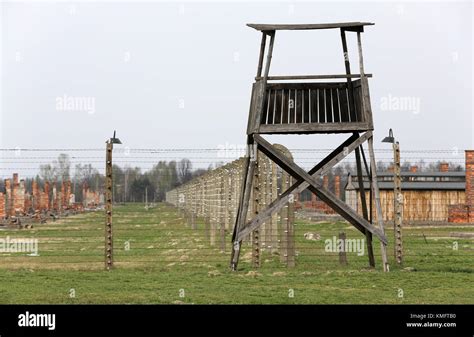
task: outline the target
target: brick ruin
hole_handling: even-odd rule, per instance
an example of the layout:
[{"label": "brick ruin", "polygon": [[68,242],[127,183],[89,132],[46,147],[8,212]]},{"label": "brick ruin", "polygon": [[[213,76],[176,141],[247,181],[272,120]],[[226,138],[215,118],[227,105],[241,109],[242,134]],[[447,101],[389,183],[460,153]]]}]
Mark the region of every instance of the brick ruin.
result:
[{"label": "brick ruin", "polygon": [[6,213],[5,206],[5,197],[4,193],[0,192],[0,219],[5,217]]},{"label": "brick ruin", "polygon": [[[465,204],[450,205],[448,210],[449,214],[448,218],[448,222],[459,223],[465,223],[474,222],[474,150],[465,150],[465,185],[466,183],[465,192]],[[441,168],[444,163],[440,164],[440,170]]]},{"label": "brick ruin", "polygon": [[46,181],[41,188],[36,180],[33,180],[31,184],[31,191],[27,191],[25,179],[20,180],[18,174],[14,173],[12,179],[8,178],[4,180],[5,191],[0,192],[0,219],[4,219],[10,217],[32,215],[49,211],[60,214],[64,211],[69,210],[81,211],[85,208],[96,207],[103,203],[103,194],[89,189],[85,182],[83,186],[83,203],[76,203],[76,199],[74,193],[72,193],[71,181],[64,181],[59,184],[56,182],[51,183]]},{"label": "brick ruin", "polygon": [[[316,211],[321,213],[330,214],[336,214],[336,212],[314,194],[312,192],[310,201],[300,201],[300,197],[297,197],[297,202],[295,208],[298,209],[302,208]],[[324,174],[323,179],[323,187],[326,189],[331,190],[340,200],[341,196],[341,179],[340,175],[334,175],[334,184],[332,189],[329,188],[329,176]]]},{"label": "brick ruin", "polygon": [[84,182],[83,185],[82,193],[83,197],[83,201],[82,203],[85,208],[92,208],[104,203],[104,198],[103,193],[99,193],[95,191],[90,190],[89,186],[88,186],[87,182]]}]

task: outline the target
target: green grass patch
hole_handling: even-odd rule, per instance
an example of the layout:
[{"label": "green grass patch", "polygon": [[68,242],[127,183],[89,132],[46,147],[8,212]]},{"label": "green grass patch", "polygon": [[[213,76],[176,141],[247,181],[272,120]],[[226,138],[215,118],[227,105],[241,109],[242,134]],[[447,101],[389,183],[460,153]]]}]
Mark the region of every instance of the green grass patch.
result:
[{"label": "green grass patch", "polygon": [[[255,303],[309,304],[356,303],[474,303],[474,239],[450,237],[450,232],[474,232],[474,227],[404,227],[404,264],[398,267],[393,260],[393,232],[388,230],[391,273],[382,272],[380,266],[380,244],[374,239],[374,244],[377,266],[375,270],[368,269],[367,256],[348,253],[348,266],[339,265],[338,254],[325,252],[325,242],[343,230],[349,238],[365,238],[346,222],[326,223],[314,223],[298,220],[295,226],[296,267],[290,269],[281,264],[279,256],[262,252],[262,266],[257,270],[252,269],[249,258],[250,246],[244,243],[238,272],[229,271],[230,236],[227,232],[225,252],[221,251],[218,237],[214,246],[210,246],[202,219],[198,219],[198,229],[192,230],[174,208],[164,204],[147,210],[140,203],[114,207],[114,242],[115,268],[111,271],[104,271],[104,212],[93,212],[72,216],[37,226],[30,230],[9,230],[0,232],[0,237],[23,238],[35,238],[39,240],[39,256],[28,256],[23,253],[8,254],[0,252],[0,303]],[[303,235],[308,232],[319,234],[320,240],[307,240]]]}]

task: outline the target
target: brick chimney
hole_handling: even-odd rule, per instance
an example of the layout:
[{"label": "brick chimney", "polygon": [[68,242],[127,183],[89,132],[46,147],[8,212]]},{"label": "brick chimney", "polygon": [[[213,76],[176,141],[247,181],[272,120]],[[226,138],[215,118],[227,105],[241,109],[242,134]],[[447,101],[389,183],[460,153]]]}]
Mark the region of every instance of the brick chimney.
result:
[{"label": "brick chimney", "polygon": [[18,173],[14,173],[13,176],[12,191],[11,200],[11,204],[10,215],[15,216],[16,214],[16,209],[18,208],[19,204],[19,191],[18,193],[19,187],[19,182]]},{"label": "brick chimney", "polygon": [[35,211],[40,209],[40,192],[38,186],[38,184],[36,180],[33,180],[32,185],[32,187],[33,207]]},{"label": "brick chimney", "polygon": [[19,212],[22,213],[25,211],[25,190],[26,192],[25,186],[25,182],[23,179],[15,186],[14,184],[14,192],[13,196],[14,200],[13,199],[14,205],[14,210]]},{"label": "brick chimney", "polygon": [[11,183],[11,178],[10,180],[9,178],[4,180],[5,188],[5,193],[6,205],[5,205],[7,216],[9,216],[14,215],[12,210],[13,210],[12,188]]},{"label": "brick chimney", "polygon": [[418,170],[418,166],[416,165],[410,166],[410,169],[409,169],[411,173],[416,173]]},{"label": "brick chimney", "polygon": [[335,175],[334,180],[335,189],[335,193],[336,197],[340,199],[341,197],[341,182],[340,177],[339,175]]},{"label": "brick chimney", "polygon": [[468,222],[474,221],[474,150],[465,150],[465,163],[466,169],[465,173],[466,177],[466,185],[465,189],[466,197],[466,204],[468,211]]},{"label": "brick chimney", "polygon": [[66,190],[64,198],[65,198],[65,206],[69,207],[70,206],[71,192],[71,182],[69,179],[66,183]]},{"label": "brick chimney", "polygon": [[442,172],[448,172],[449,170],[449,163],[445,162],[443,162],[439,164],[439,171]]},{"label": "brick chimney", "polygon": [[328,175],[324,175],[323,178],[323,187],[326,189],[328,189],[329,185],[329,177]]},{"label": "brick chimney", "polygon": [[49,194],[50,190],[49,187],[49,181],[45,181],[44,186],[44,192],[42,193],[43,197],[41,208],[45,210],[46,210],[50,209]]},{"label": "brick chimney", "polygon": [[57,183],[55,180],[52,184],[52,209],[57,210],[59,209],[58,198]]},{"label": "brick chimney", "polygon": [[6,216],[5,207],[5,198],[4,194],[0,192],[0,219],[2,219]]}]

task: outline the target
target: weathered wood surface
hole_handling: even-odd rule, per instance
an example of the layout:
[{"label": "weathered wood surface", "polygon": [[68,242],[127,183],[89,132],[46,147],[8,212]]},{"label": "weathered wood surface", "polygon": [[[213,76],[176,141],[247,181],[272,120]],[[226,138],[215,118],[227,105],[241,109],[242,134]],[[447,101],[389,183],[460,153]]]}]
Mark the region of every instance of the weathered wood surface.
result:
[{"label": "weathered wood surface", "polygon": [[337,211],[342,216],[360,230],[364,232],[363,228],[368,229],[373,234],[377,236],[382,243],[387,244],[387,240],[382,229],[377,228],[367,221],[329,191],[323,188],[322,184],[290,160],[281,155],[262,137],[256,134],[254,138],[258,145],[260,150],[287,172],[297,179],[303,179],[309,184],[308,188],[331,207]]},{"label": "weathered wood surface", "polygon": [[[353,74],[347,73],[349,74],[337,74],[315,75],[278,75],[268,76],[267,79],[268,81],[279,80],[304,80],[309,79],[307,80],[324,79],[342,79],[346,78],[349,79],[354,78],[358,78],[362,77],[361,74]],[[255,76],[255,80],[260,80],[262,79],[261,75]],[[373,77],[373,74],[365,74],[365,77]]]},{"label": "weathered wood surface", "polygon": [[334,123],[333,127],[341,126],[346,127],[338,123],[349,123],[353,124],[366,122],[356,113],[362,108],[349,103],[354,95],[360,95],[360,91],[358,88],[354,93],[352,84],[349,91],[347,83],[333,83],[312,85],[308,83],[295,83],[285,84],[280,83],[273,85],[267,85],[266,99],[263,105],[263,112],[261,125],[270,125],[312,123],[324,124],[329,123]]},{"label": "weathered wood surface", "polygon": [[340,23],[332,23],[310,24],[256,24],[250,23],[246,25],[259,31],[263,31],[288,30],[305,30],[326,29],[330,29],[345,28],[347,31],[351,28],[358,28],[370,25],[374,25],[374,23],[366,22],[344,22]]},{"label": "weathered wood surface", "polygon": [[[358,135],[353,135],[344,142],[311,170],[308,173],[314,177],[319,175],[323,175],[335,165],[342,160],[363,142],[367,140],[372,134],[370,131],[358,138]],[[277,211],[286,204],[293,193],[297,194],[308,188],[309,184],[302,179],[297,179],[297,181],[285,191],[264,210],[260,212],[258,216],[256,217],[242,229],[239,239],[241,239],[250,232],[250,231],[259,226],[273,213]]]},{"label": "weathered wood surface", "polygon": [[[457,205],[465,203],[465,191],[435,190],[420,191],[418,190],[404,190],[402,194],[403,214],[403,222],[425,221],[427,222],[448,221],[448,209],[450,205]],[[394,208],[394,194],[393,190],[380,190],[380,198],[383,217],[383,220],[392,223],[395,217]],[[357,204],[357,210],[361,215],[362,213],[359,201]],[[366,198],[370,198],[370,191],[366,190]],[[372,208],[372,216],[375,216],[375,210]],[[359,193],[357,198],[360,200]],[[372,200],[372,207],[374,205]]]}]

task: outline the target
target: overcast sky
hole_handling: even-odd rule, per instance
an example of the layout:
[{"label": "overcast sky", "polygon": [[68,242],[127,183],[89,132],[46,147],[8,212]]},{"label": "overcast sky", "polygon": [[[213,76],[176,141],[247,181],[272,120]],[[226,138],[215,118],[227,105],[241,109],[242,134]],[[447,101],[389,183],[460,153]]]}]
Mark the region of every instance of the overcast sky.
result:
[{"label": "overcast sky", "polygon": [[[470,1],[460,2],[307,2],[188,2],[178,3],[151,1],[146,2],[126,1],[115,2],[89,1],[73,5],[52,1],[26,2],[1,2],[1,148],[30,147],[100,148],[115,128],[125,145],[134,148],[215,148],[221,144],[244,144],[252,80],[256,70],[261,33],[247,27],[245,23],[315,23],[357,21],[375,22],[375,26],[367,27],[362,37],[366,72],[375,75],[369,82],[374,117],[376,142],[383,138],[391,126],[403,149],[473,149],[473,80],[472,73],[473,7]],[[339,30],[297,32],[277,32],[271,74],[331,74],[344,72],[344,67]],[[291,137],[285,144],[300,148],[330,148],[341,138],[328,136]],[[68,109],[58,105],[65,97],[84,97],[91,100],[91,107]],[[354,73],[358,64],[354,33],[349,33],[349,52]],[[410,98],[416,105],[407,109],[384,103]]]}]

